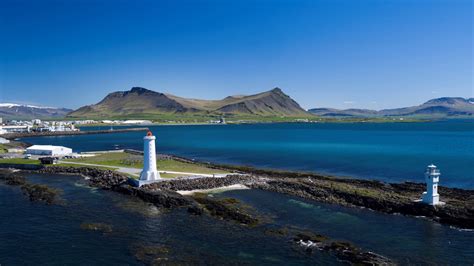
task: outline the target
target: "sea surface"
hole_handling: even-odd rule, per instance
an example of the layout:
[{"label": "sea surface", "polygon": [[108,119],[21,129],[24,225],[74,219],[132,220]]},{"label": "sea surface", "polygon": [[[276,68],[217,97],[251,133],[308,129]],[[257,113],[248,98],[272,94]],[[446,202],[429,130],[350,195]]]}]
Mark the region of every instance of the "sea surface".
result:
[{"label": "sea surface", "polygon": [[[419,218],[382,214],[362,209],[341,207],[313,202],[275,193],[257,190],[230,191],[212,196],[235,198],[262,217],[265,222],[257,227],[248,227],[206,216],[189,215],[185,210],[162,211],[151,205],[131,197],[109,191],[100,190],[88,187],[81,177],[54,175],[25,174],[30,182],[43,184],[62,190],[60,203],[53,205],[31,202],[22,194],[19,188],[0,184],[0,265],[137,265],[154,262],[214,264],[218,265],[235,263],[261,265],[337,265],[342,263],[332,256],[323,252],[307,253],[287,240],[265,234],[266,229],[290,226],[313,231],[338,240],[349,241],[360,247],[388,257],[401,265],[412,264],[471,265],[474,261],[474,232],[462,231]],[[86,223],[102,223],[111,229],[106,231],[91,231],[80,228]]]},{"label": "sea surface", "polygon": [[[310,171],[328,174],[395,182],[411,181],[424,182],[423,174],[428,164],[434,163],[441,171],[441,185],[462,188],[474,189],[474,120],[450,120],[437,122],[417,123],[296,123],[272,124],[157,126],[149,127],[157,137],[157,152],[177,155],[203,161],[244,165],[266,168]],[[88,151],[129,148],[142,150],[144,132],[129,132],[112,134],[27,138],[23,140],[35,144],[50,144],[71,147],[75,151]],[[110,127],[86,127],[81,130],[110,129]]]}]

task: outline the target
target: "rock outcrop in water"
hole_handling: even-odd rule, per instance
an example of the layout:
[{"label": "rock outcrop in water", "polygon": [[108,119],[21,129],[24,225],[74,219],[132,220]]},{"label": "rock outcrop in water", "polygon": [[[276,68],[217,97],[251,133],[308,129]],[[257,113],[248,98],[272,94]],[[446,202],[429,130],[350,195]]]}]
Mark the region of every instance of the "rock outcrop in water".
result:
[{"label": "rock outcrop in water", "polygon": [[7,170],[0,171],[0,181],[2,181],[7,185],[15,186],[19,186],[24,195],[28,197],[30,201],[41,202],[48,204],[53,204],[58,202],[61,191],[57,189],[49,187],[45,185],[29,183],[27,179],[17,173],[12,172]]},{"label": "rock outcrop in water", "polygon": [[81,229],[91,231],[96,231],[104,233],[111,233],[113,228],[112,227],[111,225],[103,223],[82,223],[80,226]]},{"label": "rock outcrop in water", "polygon": [[[338,178],[309,173],[276,171],[239,167],[232,167],[228,170],[245,171],[251,175],[234,175],[222,178],[176,179],[148,185],[139,190],[126,185],[127,177],[110,170],[101,170],[93,168],[62,167],[52,166],[38,171],[45,173],[80,174],[90,178],[89,183],[93,186],[105,189],[113,189],[122,193],[137,196],[158,206],[169,208],[188,206],[192,212],[200,213],[202,211],[193,204],[189,205],[190,200],[173,191],[182,190],[207,189],[237,184],[243,184],[254,188],[292,195],[321,202],[353,207],[362,207],[390,214],[397,213],[415,216],[423,216],[442,223],[462,228],[474,229],[474,191],[443,187],[438,188],[443,202],[447,204],[443,206],[431,206],[415,202],[421,195],[425,188],[424,184],[414,183],[391,184],[378,181]],[[224,170],[226,166],[215,166]]]},{"label": "rock outcrop in water", "polygon": [[317,250],[328,252],[332,254],[341,260],[349,262],[356,265],[395,265],[390,259],[375,253],[365,251],[348,242],[332,240],[324,236],[307,231],[299,231],[301,232],[296,232],[292,240],[296,244],[303,248],[307,253],[311,253]]},{"label": "rock outcrop in water", "polygon": [[239,202],[237,200],[229,198],[227,199],[216,199],[208,197],[206,194],[202,194],[196,193],[191,197],[196,201],[203,207],[203,209],[213,216],[221,218],[225,220],[229,220],[237,222],[241,224],[254,226],[260,222],[259,219],[253,216],[245,211],[241,207],[237,206]]},{"label": "rock outcrop in water", "polygon": [[25,195],[29,197],[30,201],[36,201],[43,202],[47,204],[52,204],[58,201],[60,191],[56,189],[48,187],[49,186],[38,184],[31,184],[27,183],[23,185],[22,184],[21,189]]}]

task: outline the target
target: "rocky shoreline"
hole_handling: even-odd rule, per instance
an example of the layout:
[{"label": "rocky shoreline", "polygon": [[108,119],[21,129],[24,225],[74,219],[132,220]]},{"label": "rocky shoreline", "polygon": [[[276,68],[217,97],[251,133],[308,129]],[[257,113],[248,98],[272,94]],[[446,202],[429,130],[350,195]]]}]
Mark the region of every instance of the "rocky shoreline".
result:
[{"label": "rocky shoreline", "polygon": [[[443,206],[436,207],[414,202],[421,194],[425,188],[424,184],[413,183],[390,184],[377,181],[337,178],[313,174],[259,170],[251,171],[247,174],[235,174],[220,178],[204,178],[192,179],[178,178],[147,185],[137,188],[130,185],[126,176],[115,171],[86,167],[49,166],[38,170],[27,170],[31,172],[44,174],[83,175],[90,186],[112,191],[139,198],[160,208],[167,209],[184,208],[192,215],[208,215],[247,226],[256,226],[263,223],[264,219],[248,212],[248,208],[244,208],[234,199],[217,199],[198,193],[188,196],[176,192],[200,189],[210,189],[239,184],[254,188],[285,194],[315,201],[351,207],[362,207],[390,214],[396,213],[415,216],[423,216],[441,223],[461,228],[474,229],[474,191],[452,188],[440,187],[441,199],[447,203]],[[267,233],[286,238],[300,250],[310,254],[316,250],[332,254],[341,260],[356,264],[370,265],[393,264],[389,259],[374,253],[365,251],[346,242],[335,241],[314,233],[295,229],[279,228]],[[33,189],[40,201],[51,196],[47,188]],[[20,178],[3,178],[4,182],[14,185],[24,185],[24,180]]]},{"label": "rocky shoreline", "polygon": [[440,223],[464,229],[474,229],[474,191],[461,189],[443,187],[439,188],[441,198],[446,204],[442,206],[432,206],[417,202],[425,188],[424,184],[407,182],[398,184],[385,183],[378,181],[337,178],[313,174],[256,170],[246,175],[235,174],[220,178],[178,179],[169,180],[144,186],[140,189],[134,188],[127,184],[127,177],[113,171],[84,167],[64,167],[52,166],[35,171],[41,173],[82,175],[89,178],[88,182],[91,186],[114,190],[123,193],[137,196],[153,203],[159,203],[170,208],[189,204],[183,197],[175,191],[218,188],[231,185],[240,184],[256,189],[260,189],[299,197],[320,202],[340,205],[350,207],[361,207],[389,214],[400,214],[414,216],[422,216]]},{"label": "rocky shoreline", "polygon": [[[243,206],[238,200],[231,198],[218,199],[210,197],[206,194],[196,193],[190,196],[184,196],[176,192],[177,190],[200,189],[208,189],[235,184],[244,184],[249,185],[263,180],[252,176],[241,176],[237,175],[220,178],[178,179],[152,184],[137,188],[130,185],[127,177],[110,170],[104,170],[85,167],[81,168],[72,167],[53,166],[34,171],[22,171],[46,174],[79,175],[84,176],[90,186],[113,191],[127,195],[137,197],[158,207],[167,209],[184,208],[192,215],[209,215],[224,220],[235,222],[245,226],[253,227],[264,223],[264,219],[253,213],[249,212],[249,206]],[[391,260],[375,253],[363,250],[347,242],[332,240],[327,237],[312,232],[299,230],[294,228],[290,230],[283,228],[265,233],[267,234],[288,239],[287,243],[304,253],[310,255],[315,252],[326,252],[343,261],[359,265],[395,265]],[[0,174],[0,180],[10,185],[28,184],[24,178],[16,172],[12,173],[2,170]],[[99,231],[106,233],[111,231],[110,226],[94,223],[82,223],[81,228],[85,230]],[[50,188],[43,185],[36,185],[41,186],[44,190],[37,192],[38,201],[42,201],[46,198],[51,197]],[[52,201],[47,203],[51,205]]]}]

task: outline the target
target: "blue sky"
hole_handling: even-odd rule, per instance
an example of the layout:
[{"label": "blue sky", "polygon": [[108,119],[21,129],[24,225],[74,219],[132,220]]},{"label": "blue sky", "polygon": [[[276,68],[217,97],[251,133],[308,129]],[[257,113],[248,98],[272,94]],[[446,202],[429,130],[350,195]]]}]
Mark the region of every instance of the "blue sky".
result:
[{"label": "blue sky", "polygon": [[435,97],[450,96],[473,97],[473,5],[471,0],[353,0],[298,0],[180,1],[134,1],[45,0],[41,1],[1,0],[0,8],[0,102],[15,102],[75,108],[97,102],[110,92],[140,86],[185,97],[217,99],[236,94],[250,94],[280,87],[304,107],[371,108],[377,109],[415,105]]}]

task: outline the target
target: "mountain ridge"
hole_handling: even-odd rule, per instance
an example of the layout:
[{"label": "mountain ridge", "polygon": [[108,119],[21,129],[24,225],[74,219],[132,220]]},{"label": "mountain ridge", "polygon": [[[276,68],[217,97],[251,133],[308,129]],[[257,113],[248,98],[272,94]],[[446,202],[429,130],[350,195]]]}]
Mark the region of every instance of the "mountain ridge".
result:
[{"label": "mountain ridge", "polygon": [[0,117],[7,120],[16,119],[34,119],[36,118],[41,119],[62,118],[67,114],[72,111],[72,109],[55,107],[50,107],[30,105],[25,104],[7,103],[0,103]]},{"label": "mountain ridge", "polygon": [[450,117],[455,116],[470,116],[474,115],[474,102],[473,98],[451,97],[441,97],[439,98],[431,99],[419,105],[415,106],[399,108],[376,110],[364,109],[345,109],[323,108],[313,108],[308,110],[309,112],[319,116],[334,117],[378,117],[401,116],[435,116],[437,117],[446,116]]},{"label": "mountain ridge", "polygon": [[289,96],[284,93],[280,88],[275,88],[269,91],[246,96],[239,95],[226,97],[220,100],[205,100],[179,97],[174,95],[155,91],[140,87],[134,87],[127,91],[119,91],[110,93],[104,98],[96,104],[84,106],[68,114],[68,117],[78,118],[85,117],[105,117],[125,115],[156,114],[197,114],[195,113],[218,115],[240,115],[263,116],[312,116]]}]

